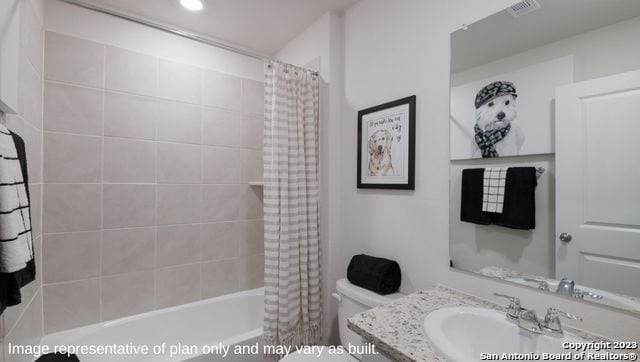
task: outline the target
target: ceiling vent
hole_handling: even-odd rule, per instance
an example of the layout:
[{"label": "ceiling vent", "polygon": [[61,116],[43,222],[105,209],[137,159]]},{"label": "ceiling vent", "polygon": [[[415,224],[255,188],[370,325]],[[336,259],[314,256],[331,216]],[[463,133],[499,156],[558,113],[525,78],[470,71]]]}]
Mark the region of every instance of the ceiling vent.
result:
[{"label": "ceiling vent", "polygon": [[517,3],[508,8],[507,11],[514,17],[519,17],[541,8],[541,5],[535,0],[524,0]]}]

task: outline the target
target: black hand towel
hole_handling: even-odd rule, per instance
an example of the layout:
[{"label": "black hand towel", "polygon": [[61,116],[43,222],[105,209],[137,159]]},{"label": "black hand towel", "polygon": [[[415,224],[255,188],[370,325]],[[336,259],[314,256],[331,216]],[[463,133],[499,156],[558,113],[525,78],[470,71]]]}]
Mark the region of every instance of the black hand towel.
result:
[{"label": "black hand towel", "polygon": [[462,173],[461,208],[461,221],[484,225],[493,224],[514,229],[530,230],[535,228],[535,189],[537,185],[536,171],[535,167],[510,167],[507,171],[505,186],[503,213],[482,212],[483,187],[484,169],[465,169]]},{"label": "black hand towel", "polygon": [[519,229],[526,230],[535,229],[535,189],[537,185],[536,169],[533,167],[510,167],[507,171],[505,186],[505,193],[503,210],[502,214],[491,214],[492,220],[494,224],[514,229]]},{"label": "black hand towel", "polygon": [[479,168],[477,169],[463,169],[462,174],[461,201],[460,215],[461,221],[484,225],[488,225],[491,224],[491,214],[482,211],[483,195],[483,188],[484,168]]},{"label": "black hand towel", "polygon": [[348,266],[347,277],[349,281],[353,284],[372,291],[382,295],[392,294],[398,291],[401,283],[401,271],[398,263],[387,259],[370,256],[363,254],[353,256]]}]

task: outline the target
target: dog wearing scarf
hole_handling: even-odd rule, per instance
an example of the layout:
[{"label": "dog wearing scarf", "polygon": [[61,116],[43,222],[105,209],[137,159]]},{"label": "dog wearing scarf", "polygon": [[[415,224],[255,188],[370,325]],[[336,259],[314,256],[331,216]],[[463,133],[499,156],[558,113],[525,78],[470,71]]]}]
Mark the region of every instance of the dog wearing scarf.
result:
[{"label": "dog wearing scarf", "polygon": [[511,82],[503,81],[497,81],[487,85],[478,92],[475,99],[476,117],[476,123],[474,127],[474,140],[477,147],[474,152],[473,157],[491,158],[518,155],[525,141],[525,137],[520,127],[513,122],[517,117],[515,102],[517,95],[515,86]]}]

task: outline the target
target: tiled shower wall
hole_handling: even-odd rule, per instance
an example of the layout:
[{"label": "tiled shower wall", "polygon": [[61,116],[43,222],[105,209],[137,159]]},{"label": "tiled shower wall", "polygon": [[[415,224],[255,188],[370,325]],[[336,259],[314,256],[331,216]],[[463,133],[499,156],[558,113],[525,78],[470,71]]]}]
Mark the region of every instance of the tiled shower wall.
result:
[{"label": "tiled shower wall", "polygon": [[41,14],[37,10],[35,1],[21,0],[19,4],[20,39],[18,99],[18,115],[2,115],[7,127],[13,132],[21,136],[24,141],[27,155],[32,223],[32,234],[34,241],[37,272],[37,279],[22,289],[22,304],[7,308],[0,318],[0,338],[2,342],[0,350],[0,361],[30,361],[29,356],[9,355],[8,344],[37,344],[43,332],[42,327],[43,320],[42,307],[41,239],[42,161],[42,101],[43,35]]},{"label": "tiled shower wall", "polygon": [[262,178],[263,83],[244,79],[111,46],[46,31],[44,63],[43,222],[43,282],[44,332],[48,333],[261,286],[263,281],[263,247],[262,188],[247,184]]}]

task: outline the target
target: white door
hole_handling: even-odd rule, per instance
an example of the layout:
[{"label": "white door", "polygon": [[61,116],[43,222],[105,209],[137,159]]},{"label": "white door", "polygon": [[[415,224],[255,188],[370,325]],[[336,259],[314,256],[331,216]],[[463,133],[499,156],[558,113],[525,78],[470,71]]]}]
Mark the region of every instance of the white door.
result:
[{"label": "white door", "polygon": [[580,284],[596,288],[640,297],[640,70],[573,84],[557,88],[556,98],[556,278],[567,277]]}]

